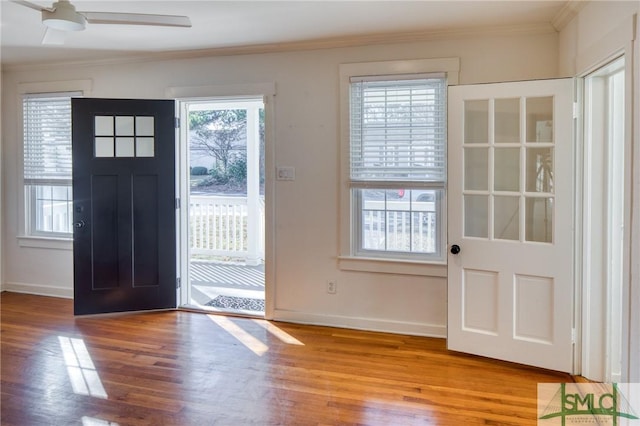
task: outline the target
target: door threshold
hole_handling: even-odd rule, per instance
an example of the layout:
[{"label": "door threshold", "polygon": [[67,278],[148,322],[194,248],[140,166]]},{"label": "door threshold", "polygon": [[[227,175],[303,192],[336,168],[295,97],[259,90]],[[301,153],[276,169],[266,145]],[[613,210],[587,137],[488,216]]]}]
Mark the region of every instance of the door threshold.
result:
[{"label": "door threshold", "polygon": [[223,309],[211,307],[205,307],[200,305],[194,304],[187,304],[179,307],[178,310],[197,313],[210,314],[229,316],[248,318],[261,319],[265,318],[265,312],[243,310]]}]

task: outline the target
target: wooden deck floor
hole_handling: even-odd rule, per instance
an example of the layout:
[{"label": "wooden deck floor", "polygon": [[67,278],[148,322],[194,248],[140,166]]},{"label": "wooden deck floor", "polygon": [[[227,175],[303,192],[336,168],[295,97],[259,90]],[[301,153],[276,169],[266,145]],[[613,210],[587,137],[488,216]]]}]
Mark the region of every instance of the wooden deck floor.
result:
[{"label": "wooden deck floor", "polygon": [[1,425],[56,425],[339,425],[536,425],[536,383],[573,381],[571,376],[446,351],[445,340],[227,317],[178,311],[81,318],[73,318],[71,300],[7,293],[1,295]]},{"label": "wooden deck floor", "polygon": [[[213,312],[232,313],[264,317],[265,282],[264,265],[250,266],[225,262],[216,262],[197,260],[191,260],[189,265],[190,271],[191,299],[188,304],[190,308],[209,310]],[[238,303],[231,307],[219,301],[218,297],[235,299]]]}]

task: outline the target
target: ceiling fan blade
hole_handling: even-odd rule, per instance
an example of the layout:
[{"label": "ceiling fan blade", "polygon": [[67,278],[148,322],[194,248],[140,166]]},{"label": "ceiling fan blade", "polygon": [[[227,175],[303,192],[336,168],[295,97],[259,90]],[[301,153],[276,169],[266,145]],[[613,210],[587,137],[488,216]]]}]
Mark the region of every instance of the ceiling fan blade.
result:
[{"label": "ceiling fan blade", "polygon": [[45,45],[63,45],[67,35],[66,31],[63,31],[48,27],[47,28],[43,37],[42,44]]},{"label": "ceiling fan blade", "polygon": [[124,13],[96,12],[79,12],[77,12],[85,17],[88,23],[93,24],[111,24],[134,25],[166,26],[171,27],[191,27],[191,21],[187,16],[167,15],[144,14]]},{"label": "ceiling fan blade", "polygon": [[52,12],[54,9],[52,8],[44,7],[34,3],[24,0],[10,0],[14,3],[39,11],[48,11]]}]

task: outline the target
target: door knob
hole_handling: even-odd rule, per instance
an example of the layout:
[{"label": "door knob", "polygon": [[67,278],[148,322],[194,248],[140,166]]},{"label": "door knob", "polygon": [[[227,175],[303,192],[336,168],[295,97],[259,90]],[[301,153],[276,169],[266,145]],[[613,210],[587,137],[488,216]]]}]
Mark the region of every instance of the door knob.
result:
[{"label": "door knob", "polygon": [[83,220],[79,220],[81,221],[78,221],[74,223],[74,227],[80,229],[78,228],[83,228],[85,226],[85,222]]},{"label": "door knob", "polygon": [[450,252],[455,255],[457,255],[461,250],[460,246],[456,244],[453,244],[450,249]]}]

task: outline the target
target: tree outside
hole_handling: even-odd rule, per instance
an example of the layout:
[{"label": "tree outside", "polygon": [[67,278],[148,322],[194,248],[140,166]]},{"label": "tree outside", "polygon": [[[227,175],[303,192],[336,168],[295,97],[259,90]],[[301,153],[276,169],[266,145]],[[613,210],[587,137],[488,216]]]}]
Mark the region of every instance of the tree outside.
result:
[{"label": "tree outside", "polygon": [[[218,110],[190,111],[189,116],[189,139],[190,151],[192,158],[197,157],[201,165],[191,166],[191,186],[192,192],[206,193],[239,194],[246,194],[247,182],[247,158],[246,154],[247,140],[247,113],[245,109],[226,109]],[[260,154],[260,192],[264,195],[264,109],[260,109],[259,120]]]}]

